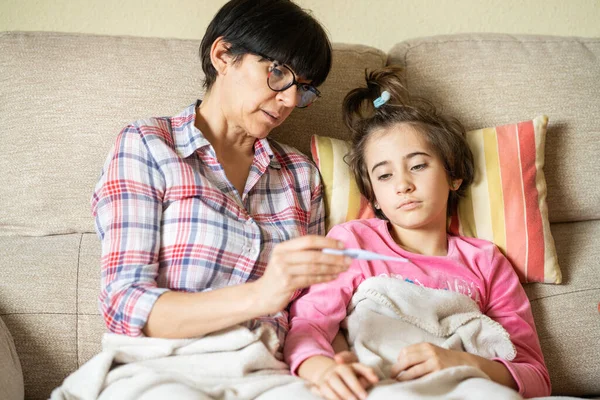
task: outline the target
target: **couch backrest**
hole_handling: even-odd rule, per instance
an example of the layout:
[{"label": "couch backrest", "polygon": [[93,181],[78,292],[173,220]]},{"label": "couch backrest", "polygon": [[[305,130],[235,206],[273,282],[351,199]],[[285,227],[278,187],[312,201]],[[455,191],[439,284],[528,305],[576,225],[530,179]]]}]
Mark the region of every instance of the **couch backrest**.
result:
[{"label": "couch backrest", "polygon": [[[44,235],[94,231],[90,210],[90,198],[105,158],[119,131],[127,124],[139,118],[173,115],[202,96],[202,71],[198,53],[200,41],[188,40],[80,35],[55,33],[0,32],[0,83],[3,156],[0,160],[0,187],[11,189],[0,191],[0,235]],[[386,63],[385,52],[365,46],[334,44],[335,62],[328,81],[321,87],[322,98],[309,108],[296,111],[272,136],[310,154],[310,136],[316,133],[339,137],[346,135],[341,118],[341,100],[350,89],[363,82],[364,69],[380,67]]]},{"label": "couch backrest", "polygon": [[600,127],[597,120],[600,115],[600,38],[576,38],[541,36],[489,34],[466,34],[409,40],[399,43],[390,51],[388,63],[404,66],[406,83],[410,91],[442,105],[448,113],[457,117],[469,130],[529,120],[543,113],[550,118],[546,142],[546,165],[552,166],[544,169],[548,187],[548,205],[550,222],[567,222],[600,219],[600,161],[592,164],[588,161],[597,158],[600,153]]}]

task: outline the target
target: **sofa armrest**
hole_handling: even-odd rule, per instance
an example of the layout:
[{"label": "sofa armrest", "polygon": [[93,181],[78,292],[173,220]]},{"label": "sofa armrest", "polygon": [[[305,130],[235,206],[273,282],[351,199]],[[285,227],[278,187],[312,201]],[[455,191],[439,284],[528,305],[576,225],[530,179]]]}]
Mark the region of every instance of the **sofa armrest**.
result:
[{"label": "sofa armrest", "polygon": [[0,317],[0,398],[8,400],[20,400],[24,399],[24,387],[22,371],[20,363],[12,337],[7,327]]}]

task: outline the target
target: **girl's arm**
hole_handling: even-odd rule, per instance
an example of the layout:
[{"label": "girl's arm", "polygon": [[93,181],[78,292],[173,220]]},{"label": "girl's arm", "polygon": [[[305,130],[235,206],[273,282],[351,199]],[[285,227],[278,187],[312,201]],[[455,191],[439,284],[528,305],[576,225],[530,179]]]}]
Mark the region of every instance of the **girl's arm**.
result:
[{"label": "girl's arm", "polygon": [[405,347],[401,350],[397,358],[398,361],[394,364],[390,372],[391,377],[395,377],[399,381],[409,381],[440,370],[452,367],[461,366],[471,366],[479,369],[488,375],[491,380],[498,383],[516,390],[518,389],[516,382],[508,369],[504,364],[462,351],[445,349],[430,343],[419,343]]},{"label": "girl's arm", "polygon": [[[332,342],[339,330],[340,324],[346,316],[346,308],[355,289],[364,278],[358,262],[354,261],[348,270],[340,275],[336,280],[323,284],[314,285],[305,291],[303,295],[294,301],[290,308],[290,329],[286,338],[284,349],[284,355],[286,362],[290,365],[292,373],[297,373],[298,368],[303,361],[310,357],[320,355],[333,359],[335,353],[332,346]],[[351,233],[341,227],[335,227],[328,233],[328,238],[335,239],[345,243],[347,247],[352,247],[356,241]]]},{"label": "girl's arm", "polygon": [[517,385],[519,393],[525,397],[534,397],[549,396],[551,392],[551,386],[548,372],[541,349],[529,301],[516,273],[507,258],[501,253],[497,247],[493,245],[493,251],[487,284],[487,307],[483,312],[502,325],[509,334],[511,340],[517,351],[515,359],[511,361],[497,359],[493,360],[502,364],[511,374]]}]

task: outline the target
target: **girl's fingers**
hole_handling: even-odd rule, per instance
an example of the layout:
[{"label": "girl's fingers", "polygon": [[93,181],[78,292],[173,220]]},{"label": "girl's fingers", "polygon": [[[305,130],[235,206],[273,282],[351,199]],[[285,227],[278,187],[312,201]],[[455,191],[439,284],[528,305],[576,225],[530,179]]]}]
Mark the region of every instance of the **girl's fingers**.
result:
[{"label": "girl's fingers", "polygon": [[340,371],[340,375],[347,388],[359,399],[365,399],[367,395],[365,388],[361,385],[356,374],[354,373],[354,369],[346,368]]},{"label": "girl's fingers", "polygon": [[329,385],[335,393],[340,399],[347,400],[357,400],[357,398],[352,392],[346,385],[345,383],[339,375],[335,374],[328,381]]},{"label": "girl's fingers", "polygon": [[352,365],[352,367],[360,376],[366,378],[370,384],[374,384],[378,382],[379,380],[378,376],[376,374],[372,368],[360,363],[356,363]]},{"label": "girl's fingers", "polygon": [[[396,380],[401,382],[408,381],[419,378],[433,372],[428,366],[427,363],[421,363],[410,368],[395,377]],[[393,373],[391,377],[394,377]]]},{"label": "girl's fingers", "polygon": [[342,400],[344,399],[340,399],[338,395],[331,389],[327,383],[323,383],[325,384],[320,385],[318,389],[318,392],[319,390],[321,396],[328,400]]},{"label": "girl's fingers", "polygon": [[426,354],[421,349],[420,344],[416,344],[405,347],[401,350],[397,358],[397,362],[393,365],[390,371],[392,378],[401,372],[415,365],[425,362],[428,358]]},{"label": "girl's fingers", "polygon": [[343,351],[334,355],[334,360],[339,364],[348,364],[357,363],[358,359],[356,355],[353,352],[346,350]]}]

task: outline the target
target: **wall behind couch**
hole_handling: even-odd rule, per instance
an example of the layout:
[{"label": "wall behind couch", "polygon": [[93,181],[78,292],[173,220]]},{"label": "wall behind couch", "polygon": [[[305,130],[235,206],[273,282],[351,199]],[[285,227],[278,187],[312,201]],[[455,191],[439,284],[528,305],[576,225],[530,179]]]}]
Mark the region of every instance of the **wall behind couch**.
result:
[{"label": "wall behind couch", "polygon": [[[313,10],[314,14],[328,29],[333,41],[372,45],[387,52],[395,42],[414,37],[463,32],[489,32],[547,34],[596,37],[600,36],[600,0],[377,0],[296,0],[301,6]],[[211,17],[226,0],[6,0],[0,0],[0,30],[56,31],[92,33],[114,35],[133,35],[200,39]]]}]

